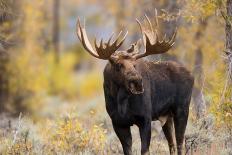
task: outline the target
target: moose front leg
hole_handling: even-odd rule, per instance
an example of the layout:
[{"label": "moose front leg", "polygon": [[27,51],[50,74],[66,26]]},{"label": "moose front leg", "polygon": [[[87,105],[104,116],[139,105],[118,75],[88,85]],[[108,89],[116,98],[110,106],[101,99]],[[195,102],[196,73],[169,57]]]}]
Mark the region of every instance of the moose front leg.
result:
[{"label": "moose front leg", "polygon": [[141,123],[140,123],[138,127],[139,127],[140,136],[141,140],[141,155],[148,155],[149,153],[149,149],[151,137],[151,121],[149,120],[145,120]]},{"label": "moose front leg", "polygon": [[132,137],[130,129],[130,127],[121,127],[113,123],[113,127],[115,132],[119,139],[122,145],[124,154],[127,155],[132,155]]}]

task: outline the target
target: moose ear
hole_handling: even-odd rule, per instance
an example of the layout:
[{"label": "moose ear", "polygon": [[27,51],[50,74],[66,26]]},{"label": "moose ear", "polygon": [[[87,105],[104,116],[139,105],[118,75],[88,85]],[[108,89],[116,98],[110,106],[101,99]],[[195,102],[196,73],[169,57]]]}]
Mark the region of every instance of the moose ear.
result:
[{"label": "moose ear", "polygon": [[112,56],[109,58],[109,62],[112,64],[116,64],[117,57],[116,56]]},{"label": "moose ear", "polygon": [[130,48],[128,49],[127,50],[128,53],[130,53],[134,52],[135,48],[135,44],[132,44]]},{"label": "moose ear", "polygon": [[114,64],[113,58],[112,60],[110,57],[109,62],[112,64]]},{"label": "moose ear", "polygon": [[140,48],[141,48],[142,44],[142,42],[140,38],[138,41],[131,45],[131,47],[126,51],[129,53],[138,53]]}]

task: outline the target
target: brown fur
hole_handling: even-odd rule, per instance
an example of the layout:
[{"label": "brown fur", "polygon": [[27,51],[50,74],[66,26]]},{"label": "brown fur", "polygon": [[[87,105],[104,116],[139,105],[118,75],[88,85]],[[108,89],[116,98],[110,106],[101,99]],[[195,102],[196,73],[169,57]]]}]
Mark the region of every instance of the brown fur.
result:
[{"label": "brown fur", "polygon": [[[172,126],[175,125],[176,135],[176,139],[178,154],[182,154],[182,148],[184,136],[185,128],[187,124],[188,114],[193,82],[193,78],[187,70],[181,65],[172,61],[158,62],[150,62],[142,59],[136,60],[128,54],[123,55],[123,51],[120,54],[111,60],[106,66],[104,72],[104,91],[107,111],[112,120],[113,126],[117,135],[122,143],[124,154],[131,154],[131,148],[132,142],[130,130],[130,126],[134,124],[139,127],[142,144],[141,153],[144,154],[149,152],[149,148],[151,133],[151,121],[157,120],[163,116],[166,116],[163,128],[164,132],[169,144],[171,154],[175,149],[172,134]],[[131,88],[129,83],[134,83]]]}]

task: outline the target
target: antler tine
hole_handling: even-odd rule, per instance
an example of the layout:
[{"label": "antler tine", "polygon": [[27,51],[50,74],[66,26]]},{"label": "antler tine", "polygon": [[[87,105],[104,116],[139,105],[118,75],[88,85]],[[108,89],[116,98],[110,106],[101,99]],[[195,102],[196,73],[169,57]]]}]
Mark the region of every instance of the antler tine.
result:
[{"label": "antler tine", "polygon": [[122,45],[126,38],[128,34],[128,32],[127,30],[125,34],[118,45],[119,48],[121,45]]},{"label": "antler tine", "polygon": [[[80,23],[80,18],[78,18],[77,25],[77,35],[84,48],[85,48],[87,52],[91,54],[93,56],[97,58],[99,58],[99,57],[93,49],[88,39],[87,34],[84,26],[83,29]],[[85,27],[85,24],[84,25]]]},{"label": "antler tine", "polygon": [[155,40],[156,43],[159,42],[159,38],[158,33],[159,32],[155,31],[155,36],[156,42]]},{"label": "antler tine", "polygon": [[[113,43],[112,42],[112,46],[111,44],[112,48],[115,47],[113,48],[118,48],[122,45],[125,40],[128,33],[128,31],[127,31],[121,40],[120,42],[119,39],[122,33],[122,31],[120,31],[120,32]],[[119,40],[119,44],[118,42]]]},{"label": "antler tine", "polygon": [[110,43],[114,35],[114,32],[113,32],[109,39],[107,43],[107,46],[110,46]]},{"label": "antler tine", "polygon": [[143,28],[141,23],[136,17],[136,21],[138,24],[143,38],[143,43],[145,46],[146,42],[146,38],[144,34]]},{"label": "antler tine", "polygon": [[113,41],[112,46],[116,47],[117,45],[118,40],[122,33],[122,31],[120,31],[114,42]]},{"label": "antler tine", "polygon": [[97,44],[96,37],[94,41],[95,49],[97,50],[94,50],[90,43],[89,38],[88,40],[87,34],[85,28],[85,22],[83,28],[80,23],[80,19],[78,17],[77,24],[77,35],[85,50],[93,56],[100,59],[104,59],[105,60],[110,59],[110,57],[122,44],[126,38],[126,37],[128,33],[127,31],[125,35],[124,35],[122,40],[118,43],[119,37],[120,37],[122,32],[120,33],[119,34],[115,41],[111,45],[111,41],[114,35],[115,34],[112,34],[107,43],[104,43],[102,38],[99,45]]},{"label": "antler tine", "polygon": [[96,39],[95,42],[95,47],[99,56],[102,57],[107,58],[107,57],[109,58],[123,43],[126,37],[128,32],[124,35],[123,39],[118,43],[119,37],[121,36],[122,32],[120,32],[113,43],[111,45],[110,43],[114,35],[115,34],[112,34],[108,41],[106,42],[108,43],[103,44],[103,40],[101,40],[99,47],[96,42]]},{"label": "antler tine", "polygon": [[177,28],[176,26],[174,33],[169,42],[170,43],[174,43],[177,33]]},{"label": "antler tine", "polygon": [[143,30],[141,22],[136,18],[136,21],[139,25],[141,32],[143,32]]},{"label": "antler tine", "polygon": [[[157,29],[156,28],[154,33],[153,28],[150,19],[149,19],[146,14],[145,17],[147,21],[150,26],[150,29],[146,30],[143,30],[143,27],[140,21],[136,19],[136,20],[139,25],[143,35],[143,37],[145,48],[145,52],[141,54],[136,55],[135,58],[138,59],[149,55],[156,54],[161,54],[166,52],[173,46],[177,31],[177,28],[175,31],[170,40],[166,40],[166,33],[164,36],[161,41],[160,39],[159,41],[159,37],[157,31]],[[157,10],[155,10],[156,14],[156,20],[158,24],[157,17]]]},{"label": "antler tine", "polygon": [[103,48],[103,37],[100,42],[100,48]]},{"label": "antler tine", "polygon": [[157,28],[159,24],[158,21],[158,13],[156,7],[155,9],[155,20]]},{"label": "antler tine", "polygon": [[80,41],[82,42],[81,33],[80,27],[81,29],[80,19],[78,18],[77,22],[76,26],[77,24],[77,35]]},{"label": "antler tine", "polygon": [[150,20],[146,14],[145,13],[145,17],[147,21],[149,24],[151,32],[154,33],[151,21]]},{"label": "antler tine", "polygon": [[165,34],[161,42],[166,42],[166,39],[167,35]]}]

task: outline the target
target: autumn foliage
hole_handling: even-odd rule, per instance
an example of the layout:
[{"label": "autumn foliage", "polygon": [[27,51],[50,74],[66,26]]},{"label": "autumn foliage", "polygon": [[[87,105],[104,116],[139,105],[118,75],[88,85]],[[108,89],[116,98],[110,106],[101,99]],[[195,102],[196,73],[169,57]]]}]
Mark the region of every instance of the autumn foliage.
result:
[{"label": "autumn foliage", "polygon": [[[121,153],[118,140],[112,131],[111,123],[105,111],[102,83],[102,72],[105,62],[98,61],[86,54],[78,42],[75,32],[76,17],[86,18],[91,39],[95,35],[105,38],[109,37],[113,30],[117,32],[125,27],[129,30],[129,38],[125,44],[130,44],[140,37],[139,30],[135,23],[135,17],[142,17],[146,12],[151,18],[154,14],[153,8],[157,8],[161,25],[160,29],[163,33],[173,29],[167,26],[167,21],[174,22],[178,28],[177,41],[173,50],[165,55],[150,57],[149,59],[156,61],[171,59],[184,64],[195,75],[195,90],[204,102],[205,111],[199,119],[197,112],[196,100],[192,99],[189,122],[187,132],[188,142],[200,140],[200,144],[189,145],[192,152],[201,152],[209,148],[216,149],[226,154],[231,153],[232,135],[232,95],[231,78],[229,74],[227,55],[225,55],[225,22],[231,22],[231,17],[226,15],[226,0],[201,0],[180,1],[162,0],[158,2],[154,1],[126,0],[111,1],[89,0],[84,1],[76,0],[65,1],[60,0],[60,47],[59,62],[54,61],[57,56],[52,43],[53,30],[53,0],[0,0],[0,112],[0,154],[76,154],[81,153],[104,154]],[[154,133],[151,148],[151,153],[165,154],[169,149],[161,133]],[[200,126],[209,120],[212,121],[209,126],[213,128],[205,127],[204,132]],[[135,139],[134,145],[139,145]],[[213,147],[218,144],[223,147]],[[104,34],[99,34],[104,30]]]}]

